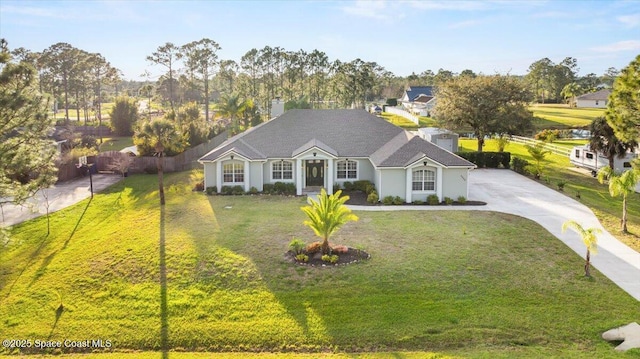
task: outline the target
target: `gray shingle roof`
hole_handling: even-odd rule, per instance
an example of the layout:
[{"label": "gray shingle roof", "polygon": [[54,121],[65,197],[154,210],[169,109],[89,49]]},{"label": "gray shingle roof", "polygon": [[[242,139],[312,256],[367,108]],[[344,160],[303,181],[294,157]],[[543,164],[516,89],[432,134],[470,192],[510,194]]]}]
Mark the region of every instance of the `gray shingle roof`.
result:
[{"label": "gray shingle roof", "polygon": [[407,161],[421,153],[446,166],[461,166],[474,167],[471,163],[445,150],[407,132],[383,119],[361,110],[289,110],[282,115],[230,139],[200,158],[202,162],[213,161],[231,150],[251,160],[261,160],[271,158],[292,158],[314,146],[337,157],[369,157],[374,165],[385,167],[402,167],[407,165]]},{"label": "gray shingle roof", "polygon": [[415,101],[415,100],[418,96],[422,94],[428,96],[433,97],[433,86],[411,86],[406,92],[407,96],[410,101]]},{"label": "gray shingle roof", "polygon": [[591,93],[585,94],[577,97],[577,100],[607,100],[610,94],[611,94],[611,90],[609,89],[604,89]]}]

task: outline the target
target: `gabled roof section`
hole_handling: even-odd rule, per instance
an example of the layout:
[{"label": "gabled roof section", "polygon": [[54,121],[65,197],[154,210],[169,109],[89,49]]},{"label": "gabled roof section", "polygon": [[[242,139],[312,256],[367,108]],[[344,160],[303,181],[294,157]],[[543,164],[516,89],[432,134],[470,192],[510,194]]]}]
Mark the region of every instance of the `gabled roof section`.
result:
[{"label": "gabled roof section", "polygon": [[414,101],[421,95],[432,97],[434,96],[433,90],[433,86],[412,86],[407,90],[405,91],[409,100],[410,101]]},{"label": "gabled roof section", "polygon": [[577,97],[577,100],[607,100],[612,91],[610,90],[612,89],[604,89],[591,93],[585,94]]},{"label": "gabled roof section", "polygon": [[204,162],[215,161],[232,151],[250,160],[263,160],[271,158],[283,159],[295,157],[314,148],[334,157],[353,157],[370,158],[375,167],[405,167],[425,156],[446,167],[457,166],[473,168],[473,164],[376,116],[361,110],[291,110],[276,118],[241,134],[233,137],[203,156],[199,161]]},{"label": "gabled roof section", "polygon": [[420,94],[412,101],[422,103],[427,103],[433,99],[434,98],[433,96],[429,96],[424,94]]},{"label": "gabled roof section", "polygon": [[440,164],[445,167],[461,167],[474,168],[474,164],[419,137],[413,136],[394,152],[389,154],[384,160],[378,163],[373,163],[378,167],[406,167],[425,157]]},{"label": "gabled roof section", "polygon": [[251,160],[256,160],[268,158],[291,158],[293,153],[298,153],[303,148],[314,144],[319,148],[337,157],[343,156],[354,157],[368,157],[403,130],[381,118],[362,110],[308,110],[297,109],[288,111],[281,115],[250,130],[229,139],[202,157],[200,161],[214,161],[222,154],[233,148]]},{"label": "gabled roof section", "polygon": [[313,148],[317,148],[327,153],[337,157],[338,155],[337,151],[320,141],[314,138],[292,152],[291,156],[292,158],[297,156],[300,154]]}]

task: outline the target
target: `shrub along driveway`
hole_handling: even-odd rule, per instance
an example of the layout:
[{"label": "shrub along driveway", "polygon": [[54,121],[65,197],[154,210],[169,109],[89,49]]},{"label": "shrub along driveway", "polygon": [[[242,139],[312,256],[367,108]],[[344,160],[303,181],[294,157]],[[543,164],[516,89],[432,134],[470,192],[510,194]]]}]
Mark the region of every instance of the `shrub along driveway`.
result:
[{"label": "shrub along driveway", "polygon": [[586,255],[586,248],[578,234],[570,230],[562,234],[561,226],[567,220],[575,220],[585,228],[592,227],[600,228],[602,232],[598,237],[598,253],[591,256],[592,265],[636,299],[640,301],[640,254],[622,243],[604,229],[590,209],[574,199],[553,190],[533,180],[509,170],[491,169],[476,169],[470,173],[469,199],[486,202],[487,206],[386,206],[382,207],[350,206],[354,210],[461,210],[482,210],[509,213],[530,219],[538,223],[582,257]]}]

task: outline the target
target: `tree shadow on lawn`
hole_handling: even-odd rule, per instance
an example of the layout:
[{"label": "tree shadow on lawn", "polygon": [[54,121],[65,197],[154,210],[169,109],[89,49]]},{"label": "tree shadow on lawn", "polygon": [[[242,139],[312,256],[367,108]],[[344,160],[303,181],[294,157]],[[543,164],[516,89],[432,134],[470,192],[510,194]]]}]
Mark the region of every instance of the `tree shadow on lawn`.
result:
[{"label": "tree shadow on lawn", "polygon": [[160,292],[161,330],[160,334],[161,342],[162,358],[168,358],[168,323],[167,300],[167,279],[166,256],[165,208],[165,206],[160,206],[160,227],[159,250],[160,281]]}]

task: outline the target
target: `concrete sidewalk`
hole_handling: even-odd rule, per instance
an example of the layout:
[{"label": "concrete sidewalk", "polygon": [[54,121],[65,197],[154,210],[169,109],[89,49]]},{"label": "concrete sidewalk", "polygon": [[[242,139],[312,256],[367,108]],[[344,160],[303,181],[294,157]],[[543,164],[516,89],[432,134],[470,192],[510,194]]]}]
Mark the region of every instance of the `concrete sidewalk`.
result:
[{"label": "concrete sidewalk", "polygon": [[598,253],[591,256],[592,265],[637,300],[640,301],[640,254],[619,241],[604,229],[590,209],[572,198],[555,191],[533,180],[509,170],[477,169],[471,172],[469,178],[469,199],[486,202],[487,206],[378,206],[374,207],[364,206],[349,206],[352,210],[373,211],[410,210],[477,210],[503,212],[520,216],[537,222],[573,250],[583,259],[586,254],[586,249],[579,235],[570,229],[562,234],[561,227],[566,220],[575,220],[585,228],[592,227],[599,228],[603,231],[598,237]]},{"label": "concrete sidewalk", "polygon": [[[90,178],[87,176],[76,179],[59,183],[47,189],[46,189],[49,205],[49,212],[51,213],[67,207],[90,197]],[[23,205],[19,206],[9,204],[2,206],[2,213],[3,217],[0,217],[0,225],[5,226],[10,226],[39,216],[46,215],[46,200],[43,194],[39,191],[36,195],[32,197]],[[116,174],[92,174],[94,194],[120,181],[124,177]]]}]

